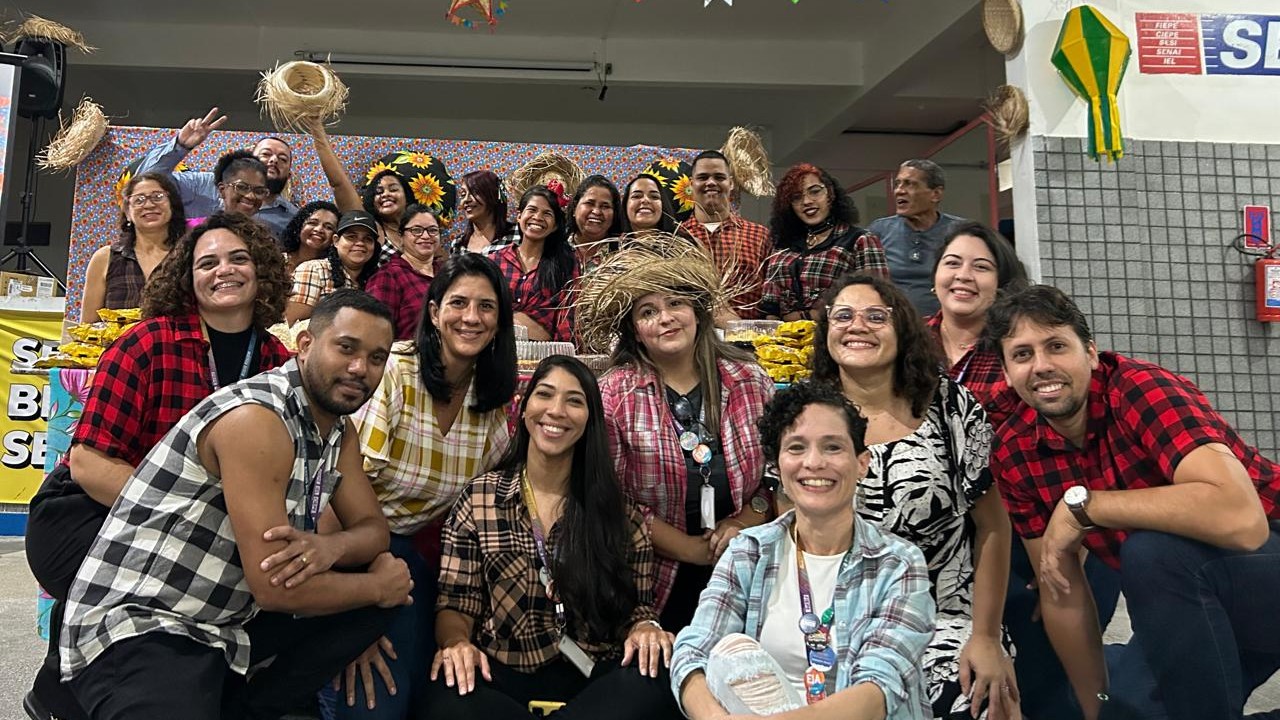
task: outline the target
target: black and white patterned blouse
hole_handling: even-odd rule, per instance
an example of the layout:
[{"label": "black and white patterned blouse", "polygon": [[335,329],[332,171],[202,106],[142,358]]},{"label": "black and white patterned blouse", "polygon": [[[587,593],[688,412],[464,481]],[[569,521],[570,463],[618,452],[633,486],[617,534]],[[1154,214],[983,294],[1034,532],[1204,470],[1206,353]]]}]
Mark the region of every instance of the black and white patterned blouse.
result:
[{"label": "black and white patterned blouse", "polygon": [[279,413],[295,443],[294,464],[285,494],[285,508],[290,526],[306,529],[308,475],[322,477],[319,506],[322,511],[341,478],[336,468],[346,419],[341,417],[322,441],[311,414],[296,359],[284,365],[218,391],[199,403],[148,453],[123,488],[70,588],[61,643],[61,673],[66,680],[84,669],[113,644],[148,633],[161,632],[182,636],[207,646],[223,648],[228,665],[241,675],[247,672],[250,656],[249,638],[244,626],[258,611],[243,572],[220,480],[210,475],[199,459],[196,440],[207,425],[232,409],[248,404],[261,404]]}]

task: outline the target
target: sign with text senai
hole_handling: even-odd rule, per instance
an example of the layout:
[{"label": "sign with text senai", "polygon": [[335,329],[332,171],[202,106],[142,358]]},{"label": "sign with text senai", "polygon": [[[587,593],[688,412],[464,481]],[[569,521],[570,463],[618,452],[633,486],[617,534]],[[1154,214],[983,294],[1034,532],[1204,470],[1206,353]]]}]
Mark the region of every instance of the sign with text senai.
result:
[{"label": "sign with text senai", "polygon": [[1265,75],[1280,76],[1280,15],[1168,13],[1135,13],[1140,73],[1148,74]]}]

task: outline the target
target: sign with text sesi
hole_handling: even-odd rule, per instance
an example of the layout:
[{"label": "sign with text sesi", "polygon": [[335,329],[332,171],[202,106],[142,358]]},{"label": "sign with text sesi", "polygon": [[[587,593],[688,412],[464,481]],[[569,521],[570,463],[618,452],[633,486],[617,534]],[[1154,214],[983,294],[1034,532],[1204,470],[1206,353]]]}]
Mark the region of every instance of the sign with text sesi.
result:
[{"label": "sign with text sesi", "polygon": [[1149,74],[1263,75],[1280,76],[1280,15],[1242,14],[1135,13],[1140,73]]}]

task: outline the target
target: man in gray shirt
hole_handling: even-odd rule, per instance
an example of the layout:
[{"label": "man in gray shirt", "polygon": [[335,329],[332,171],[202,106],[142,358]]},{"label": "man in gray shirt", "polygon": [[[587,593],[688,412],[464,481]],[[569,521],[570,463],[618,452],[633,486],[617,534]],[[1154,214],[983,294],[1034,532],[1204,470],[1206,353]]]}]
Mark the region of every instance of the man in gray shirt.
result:
[{"label": "man in gray shirt", "polygon": [[896,211],[895,215],[877,219],[869,225],[868,231],[880,237],[889,267],[892,281],[906,293],[921,316],[928,317],[939,311],[939,302],[932,289],[933,283],[932,271],[936,252],[952,229],[966,220],[939,211],[945,187],[944,172],[935,162],[913,158],[902,163],[893,182]]}]

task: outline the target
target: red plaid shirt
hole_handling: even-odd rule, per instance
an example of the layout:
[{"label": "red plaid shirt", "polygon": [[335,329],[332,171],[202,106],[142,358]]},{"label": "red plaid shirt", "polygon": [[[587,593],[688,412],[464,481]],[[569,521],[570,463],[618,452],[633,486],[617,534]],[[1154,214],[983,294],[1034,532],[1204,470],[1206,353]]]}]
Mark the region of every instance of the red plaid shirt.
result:
[{"label": "red plaid shirt", "polygon": [[[1015,391],[1007,385],[1003,367],[996,352],[984,349],[980,345],[969,351],[947,370],[949,377],[969,390],[984,405],[993,430],[998,430],[1009,417],[1025,407]],[[941,310],[925,321],[938,344],[940,355],[945,359],[946,355],[941,346],[940,328],[942,319]]]},{"label": "red plaid shirt", "polygon": [[570,279],[563,287],[554,291],[537,288],[537,269],[526,273],[519,257],[517,244],[503,245],[491,257],[507,281],[512,298],[514,312],[523,313],[547,330],[553,341],[573,342],[573,310],[566,291],[579,277],[580,269],[575,261]]},{"label": "red plaid shirt", "polygon": [[712,233],[693,215],[681,223],[678,230],[687,234],[708,249],[722,269],[731,267],[733,271],[729,279],[729,287],[742,287],[747,289],[732,299],[732,308],[742,319],[758,319],[763,317],[759,305],[763,289],[765,266],[772,246],[769,231],[765,226],[745,220],[737,215],[732,215]]},{"label": "red plaid shirt", "polygon": [[[683,531],[686,527],[687,468],[666,398],[664,384],[653,371],[622,365],[609,371],[600,381],[614,464],[625,493],[639,508],[647,523],[655,516]],[[770,499],[761,481],[765,460],[756,423],[774,390],[774,384],[757,364],[723,360],[719,362],[722,408],[720,433],[735,515],[757,495]],[[678,562],[657,554],[656,608],[664,608],[676,575]]]},{"label": "red plaid shirt", "polygon": [[[214,391],[208,364],[209,345],[203,336],[198,313],[181,316],[162,316],[142,321],[104,351],[96,370],[91,388],[73,438],[73,445],[83,444],[137,467],[144,457],[189,410]],[[258,372],[280,366],[290,358],[289,351],[272,335],[260,330]]]},{"label": "red plaid shirt", "polygon": [[759,306],[761,314],[781,317],[792,312],[808,313],[835,280],[848,273],[865,273],[889,279],[889,271],[883,248],[878,237],[859,228],[842,226],[834,231],[826,241],[812,248],[797,249],[780,249],[769,258],[764,273],[765,281]]},{"label": "red plaid shirt", "polygon": [[[1042,537],[1051,515],[1067,487],[1079,484],[1095,490],[1124,490],[1170,485],[1176,468],[1184,457],[1200,446],[1217,442],[1228,447],[1241,461],[1257,489],[1264,509],[1270,519],[1280,519],[1280,467],[1243,441],[1236,432],[1211,406],[1206,397],[1188,380],[1155,365],[1103,351],[1089,387],[1087,433],[1084,447],[1078,449],[1053,429],[1034,409],[1026,407],[1012,417],[1000,431],[990,465],[998,479],[1015,531],[1025,538]],[[1105,529],[1087,534],[1084,545],[1111,566],[1118,568],[1120,547],[1128,534],[1123,530]]]},{"label": "red plaid shirt", "polygon": [[410,340],[415,337],[421,310],[433,277],[419,273],[401,254],[397,253],[374,274],[367,284],[366,291],[389,307],[394,317],[395,340]]}]

